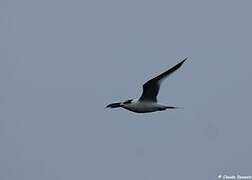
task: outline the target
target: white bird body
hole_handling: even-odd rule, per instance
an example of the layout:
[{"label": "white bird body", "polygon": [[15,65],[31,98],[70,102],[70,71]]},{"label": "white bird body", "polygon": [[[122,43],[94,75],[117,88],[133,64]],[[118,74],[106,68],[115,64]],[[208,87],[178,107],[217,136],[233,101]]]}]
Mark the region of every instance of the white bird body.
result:
[{"label": "white bird body", "polygon": [[186,61],[187,57],[185,59],[173,67],[159,75],[153,78],[146,82],[143,86],[143,91],[141,97],[138,99],[130,99],[124,102],[112,103],[106,106],[108,108],[117,108],[121,107],[130,111],[132,111],[138,113],[145,113],[158,111],[162,111],[168,109],[173,109],[178,108],[173,106],[168,106],[162,105],[157,103],[157,96],[159,92],[160,86],[163,80],[182,66],[182,64]]},{"label": "white bird body", "polygon": [[131,103],[127,104],[123,104],[122,102],[122,107],[128,110],[139,113],[143,113],[159,111],[164,110],[168,107],[163,105],[162,105],[155,102],[147,101],[139,101],[138,99],[134,99]]}]

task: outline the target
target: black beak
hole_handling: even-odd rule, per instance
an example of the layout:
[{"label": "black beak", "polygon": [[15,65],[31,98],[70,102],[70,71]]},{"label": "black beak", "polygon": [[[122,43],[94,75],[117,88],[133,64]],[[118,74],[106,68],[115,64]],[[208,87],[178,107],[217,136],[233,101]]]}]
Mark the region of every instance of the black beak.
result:
[{"label": "black beak", "polygon": [[121,103],[112,103],[108,105],[107,104],[106,108],[115,108],[122,107]]}]

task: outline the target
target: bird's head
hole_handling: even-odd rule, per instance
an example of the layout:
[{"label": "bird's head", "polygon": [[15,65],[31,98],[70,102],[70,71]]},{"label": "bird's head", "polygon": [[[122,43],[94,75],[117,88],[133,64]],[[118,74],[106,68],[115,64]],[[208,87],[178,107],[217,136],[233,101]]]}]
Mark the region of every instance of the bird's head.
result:
[{"label": "bird's head", "polygon": [[112,103],[106,106],[106,108],[115,108],[122,107],[126,105],[130,104],[134,101],[136,100],[134,99],[129,99],[127,100],[122,102]]},{"label": "bird's head", "polygon": [[132,103],[134,99],[129,99],[123,102],[121,103],[124,105],[131,104]]}]

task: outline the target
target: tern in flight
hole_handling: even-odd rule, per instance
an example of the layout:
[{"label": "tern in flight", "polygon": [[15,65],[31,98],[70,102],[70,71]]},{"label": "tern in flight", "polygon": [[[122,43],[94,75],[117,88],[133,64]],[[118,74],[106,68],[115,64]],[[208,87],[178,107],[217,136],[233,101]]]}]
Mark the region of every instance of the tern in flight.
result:
[{"label": "tern in flight", "polygon": [[146,113],[158,111],[162,111],[168,109],[175,109],[179,107],[162,105],[157,103],[157,96],[159,92],[160,86],[163,80],[174,72],[181,67],[183,63],[188,59],[186,57],[185,59],[173,67],[159,75],[153,78],[146,82],[143,86],[143,91],[141,97],[138,99],[130,99],[123,102],[112,103],[106,106],[106,108],[117,108],[121,107],[130,111],[132,111],[138,113]]}]

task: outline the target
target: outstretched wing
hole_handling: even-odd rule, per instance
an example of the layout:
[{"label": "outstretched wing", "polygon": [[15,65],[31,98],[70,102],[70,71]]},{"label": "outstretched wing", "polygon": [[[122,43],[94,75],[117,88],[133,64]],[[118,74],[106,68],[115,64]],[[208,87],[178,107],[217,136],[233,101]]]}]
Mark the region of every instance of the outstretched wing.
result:
[{"label": "outstretched wing", "polygon": [[157,102],[157,97],[160,87],[160,85],[163,79],[164,79],[168,76],[174,72],[179,68],[181,67],[183,63],[188,59],[186,57],[185,59],[173,67],[161,74],[146,82],[143,86],[143,91],[141,96],[139,100],[142,101],[150,101]]}]

